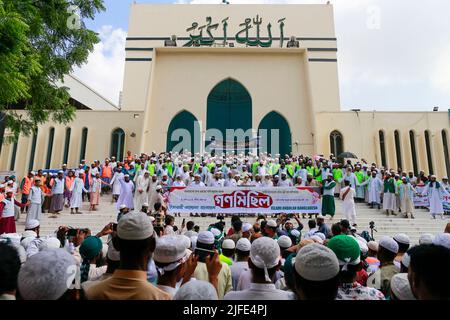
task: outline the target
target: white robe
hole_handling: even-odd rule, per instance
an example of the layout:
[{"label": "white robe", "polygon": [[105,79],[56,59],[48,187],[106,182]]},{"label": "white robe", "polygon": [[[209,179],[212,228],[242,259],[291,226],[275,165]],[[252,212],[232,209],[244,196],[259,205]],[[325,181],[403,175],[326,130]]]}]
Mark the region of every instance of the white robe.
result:
[{"label": "white robe", "polygon": [[148,195],[149,205],[149,210],[153,211],[155,202],[154,201],[155,197],[154,196],[156,193],[156,188],[159,183],[156,179],[155,183],[153,180],[150,180],[149,183],[149,191]]},{"label": "white robe", "polygon": [[121,172],[115,172],[112,179],[111,179],[110,183],[112,186],[112,194],[115,195],[120,195],[121,191],[121,185],[119,181],[119,179],[124,177],[124,174]]},{"label": "white robe", "polygon": [[443,188],[441,183],[440,189],[436,188],[436,183],[433,183],[433,187],[430,187],[430,183],[429,185],[428,183],[424,189],[423,188],[422,195],[428,195],[429,201],[429,210],[430,214],[434,217],[437,214],[443,215],[444,214],[443,203],[443,196],[444,194],[448,195],[448,192]]},{"label": "white robe", "polygon": [[82,194],[83,190],[86,194],[89,191],[85,189],[83,180],[80,178],[75,178],[70,190],[72,194],[70,201],[70,208],[81,208],[82,206]]},{"label": "white robe", "polygon": [[134,196],[134,207],[136,210],[140,210],[142,208],[143,204],[148,202],[148,196],[149,192],[147,191],[149,187],[150,182],[150,178],[148,176],[146,179],[144,175],[141,175],[137,177],[136,182],[136,190]]},{"label": "white robe", "polygon": [[130,180],[129,182],[125,182],[125,181],[123,177],[118,179],[121,185],[120,195],[116,204],[117,211],[123,203],[126,207],[130,209],[134,209],[133,195],[134,185],[132,181]]},{"label": "white robe", "polygon": [[346,192],[349,187],[345,187],[341,189],[340,194],[340,199],[341,199],[343,200],[342,205],[342,211],[345,219],[347,219],[350,223],[351,224],[355,224],[356,222],[356,209],[354,199],[355,195],[356,197],[356,192],[352,187],[344,199],[342,199],[343,197],[344,193]]},{"label": "white robe", "polygon": [[43,195],[41,189],[38,187],[34,186],[30,188],[30,192],[28,198],[28,199],[31,203],[28,209],[27,215],[26,218],[26,224],[29,220],[34,219],[39,221],[42,213],[42,211]]},{"label": "white robe", "polygon": [[380,196],[383,189],[383,184],[381,180],[377,177],[373,178],[374,177],[370,177],[365,183],[367,183],[368,187],[368,203],[373,203],[380,204],[381,202],[381,198]]}]

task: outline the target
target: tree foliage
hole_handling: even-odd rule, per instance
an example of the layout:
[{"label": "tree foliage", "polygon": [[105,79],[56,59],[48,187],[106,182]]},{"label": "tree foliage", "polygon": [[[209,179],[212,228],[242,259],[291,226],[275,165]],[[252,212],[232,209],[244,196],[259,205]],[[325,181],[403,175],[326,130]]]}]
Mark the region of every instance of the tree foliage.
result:
[{"label": "tree foliage", "polygon": [[[57,86],[58,81],[62,81],[64,76],[72,71],[74,66],[80,66],[87,61],[88,56],[99,39],[96,33],[86,28],[83,19],[93,19],[96,14],[104,10],[103,0],[0,0],[0,112],[5,122],[5,127],[12,133],[6,138],[6,142],[17,141],[20,134],[29,135],[35,131],[39,125],[49,121],[66,124],[74,119],[76,109],[68,102],[70,97],[66,88]],[[25,112],[16,110],[25,108]]]}]

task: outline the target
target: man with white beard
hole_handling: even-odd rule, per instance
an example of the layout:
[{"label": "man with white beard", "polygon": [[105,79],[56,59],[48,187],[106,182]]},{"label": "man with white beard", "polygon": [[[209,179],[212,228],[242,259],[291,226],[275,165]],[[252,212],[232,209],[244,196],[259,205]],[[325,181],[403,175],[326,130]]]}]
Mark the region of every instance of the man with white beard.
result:
[{"label": "man with white beard", "polygon": [[213,187],[223,187],[223,182],[220,178],[220,173],[218,172],[217,171],[214,175],[214,179],[209,182],[208,186]]}]

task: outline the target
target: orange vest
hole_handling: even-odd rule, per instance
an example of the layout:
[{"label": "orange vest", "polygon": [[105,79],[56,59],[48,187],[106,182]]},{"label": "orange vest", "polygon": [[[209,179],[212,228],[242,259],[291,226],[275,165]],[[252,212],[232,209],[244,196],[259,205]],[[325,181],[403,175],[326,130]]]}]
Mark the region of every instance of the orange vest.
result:
[{"label": "orange vest", "polygon": [[22,192],[23,194],[28,195],[32,186],[32,179],[31,179],[27,176],[23,179],[25,180],[23,185]]},{"label": "orange vest", "polygon": [[75,179],[75,177],[72,177],[66,176],[65,181],[66,186],[67,190],[70,190],[71,186],[72,186]]},{"label": "orange vest", "polygon": [[112,176],[112,171],[111,166],[103,166],[102,169],[102,178],[111,178]]}]

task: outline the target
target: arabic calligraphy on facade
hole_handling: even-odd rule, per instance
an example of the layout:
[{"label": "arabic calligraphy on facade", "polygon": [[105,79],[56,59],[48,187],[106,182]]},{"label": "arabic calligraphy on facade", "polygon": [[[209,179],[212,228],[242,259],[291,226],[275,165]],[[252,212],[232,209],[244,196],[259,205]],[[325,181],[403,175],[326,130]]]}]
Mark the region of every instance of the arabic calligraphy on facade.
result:
[{"label": "arabic calligraphy on facade", "polygon": [[[222,37],[215,37],[213,33],[215,33],[219,27],[219,23],[213,23],[212,18],[210,17],[206,17],[206,24],[201,26],[197,22],[193,22],[191,26],[186,29],[190,38],[184,47],[194,47],[219,45],[226,46],[228,42],[227,30],[229,17],[226,18],[221,21],[222,27]],[[273,43],[272,28],[272,24],[269,22],[266,26],[265,36],[262,26],[263,20],[258,14],[254,19],[246,18],[244,22],[238,25],[243,28],[235,34],[236,43],[254,47],[271,47]],[[279,34],[280,34],[279,47],[283,48],[284,38],[285,17],[278,20]],[[218,42],[215,40],[222,40]]]}]

